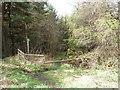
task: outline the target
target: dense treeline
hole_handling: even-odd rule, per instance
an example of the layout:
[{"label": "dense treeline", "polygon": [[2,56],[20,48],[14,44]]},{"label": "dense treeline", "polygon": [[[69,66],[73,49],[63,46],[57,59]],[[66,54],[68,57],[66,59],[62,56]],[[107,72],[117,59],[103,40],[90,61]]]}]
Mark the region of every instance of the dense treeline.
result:
[{"label": "dense treeline", "polygon": [[[2,41],[2,59],[0,62],[0,87],[5,88],[88,88],[86,87],[95,88],[113,88],[118,87],[118,61],[120,58],[120,36],[119,23],[120,13],[119,15],[120,9],[120,2],[118,3],[114,2],[117,0],[98,0],[98,2],[94,2],[93,0],[90,0],[90,2],[76,3],[73,11],[71,15],[62,16],[58,16],[55,8],[47,2],[39,2],[41,3],[33,2],[5,2],[0,5],[0,9],[2,6],[2,11],[0,11],[0,25],[2,25],[2,33],[0,29]],[[69,4],[73,2],[70,1]]]},{"label": "dense treeline", "polygon": [[[2,42],[2,4],[0,2],[0,42]],[[0,54],[0,58],[2,58],[2,43],[0,43],[0,51],[1,49]]]},{"label": "dense treeline", "polygon": [[[79,55],[85,53],[83,54],[87,54],[87,59],[89,56],[90,60],[88,61],[86,61],[86,63],[91,62],[96,62],[99,64],[107,62],[107,64],[113,63],[109,66],[111,66],[118,61],[118,56],[119,58],[118,51],[118,32],[119,23],[118,14],[118,4],[116,3],[109,2],[105,2],[99,1],[101,2],[83,2],[82,4],[78,3],[78,5],[72,16],[72,17],[69,18],[69,23],[70,27],[71,37],[69,37],[69,43],[71,44],[71,48],[76,48],[76,51],[79,50]],[[92,53],[93,51],[95,53]],[[90,51],[91,53],[89,53]]]},{"label": "dense treeline", "polygon": [[25,52],[27,52],[26,43],[26,39],[29,38],[30,40],[30,53],[50,53],[54,54],[56,50],[60,50],[58,49],[64,50],[61,48],[66,47],[66,43],[62,40],[69,37],[67,37],[67,33],[68,25],[67,27],[66,22],[64,18],[58,19],[58,18],[55,11],[53,7],[46,2],[36,3],[26,3],[12,2],[6,3],[7,2],[3,3],[3,56],[15,55],[16,53],[17,48],[19,48]]},{"label": "dense treeline", "polygon": [[46,2],[36,3],[30,3],[26,2],[22,3],[18,2],[10,2],[8,3],[6,2],[2,4],[3,10],[2,9],[3,17],[3,33],[2,31],[3,39],[3,57],[9,56],[11,55],[15,55],[18,48],[27,53],[27,48],[26,43],[29,37],[30,41],[30,53],[47,54],[54,55],[58,52],[66,52],[66,57],[69,58],[80,57],[78,56],[83,55],[88,58],[89,56],[89,61],[85,61],[86,64],[89,64],[89,62],[97,62],[97,64],[101,64],[101,62],[106,62],[110,64],[115,62],[116,63],[118,59],[118,27],[119,23],[118,16],[118,8],[117,3],[99,1],[101,2],[88,2],[78,3],[72,15],[70,16],[62,17],[58,17],[55,10],[50,4]]}]

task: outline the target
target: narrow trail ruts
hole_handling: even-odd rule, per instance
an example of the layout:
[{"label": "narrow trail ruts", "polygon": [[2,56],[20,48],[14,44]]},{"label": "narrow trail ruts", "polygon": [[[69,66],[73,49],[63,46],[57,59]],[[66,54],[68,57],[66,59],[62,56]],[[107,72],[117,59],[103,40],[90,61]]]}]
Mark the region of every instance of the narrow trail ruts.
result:
[{"label": "narrow trail ruts", "polygon": [[37,72],[35,73],[27,73],[28,75],[32,77],[32,78],[40,81],[41,82],[42,82],[52,88],[53,88],[60,87],[56,85],[56,82],[58,82],[51,79],[45,75],[44,76],[44,72]]}]

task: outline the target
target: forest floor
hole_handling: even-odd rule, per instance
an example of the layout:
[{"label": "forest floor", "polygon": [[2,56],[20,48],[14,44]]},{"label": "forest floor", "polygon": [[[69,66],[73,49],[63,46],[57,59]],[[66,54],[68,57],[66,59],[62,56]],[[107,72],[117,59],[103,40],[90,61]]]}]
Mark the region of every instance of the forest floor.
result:
[{"label": "forest floor", "polygon": [[65,84],[64,87],[71,88],[117,88],[118,86],[117,77],[117,73],[114,72],[110,70],[105,70],[107,71],[101,70],[95,70],[94,73],[95,71],[94,75],[93,73],[90,72],[92,71],[87,71],[87,73],[83,73],[83,75],[78,75],[70,76],[64,79],[63,83]]},{"label": "forest floor", "polygon": [[84,70],[76,69],[77,70],[73,69],[62,69],[61,71],[61,68],[57,70],[54,70],[45,72],[47,76],[48,74],[53,77],[61,83],[56,87],[69,88],[118,88],[118,76],[117,71],[113,70],[105,69],[107,70],[97,69]]},{"label": "forest floor", "polygon": [[[33,71],[29,73],[22,70],[18,67],[17,68],[16,63],[18,66],[19,62],[13,58],[7,58],[9,59],[5,61],[7,62],[0,62],[0,67],[2,67],[0,71],[1,76],[0,77],[0,87],[4,87],[21,88],[49,88],[53,87],[66,88],[118,88],[118,73],[117,75],[118,70],[117,69],[113,69],[100,67],[96,69],[83,69],[79,68],[75,69],[76,68],[71,68],[70,65],[66,64],[61,64],[55,65],[57,64],[52,64],[52,68],[51,66],[48,70],[45,68],[38,69],[38,67],[36,67],[33,65],[25,65],[28,67],[34,70]],[[37,69],[39,70],[36,70]],[[35,70],[37,71],[34,71]]]}]

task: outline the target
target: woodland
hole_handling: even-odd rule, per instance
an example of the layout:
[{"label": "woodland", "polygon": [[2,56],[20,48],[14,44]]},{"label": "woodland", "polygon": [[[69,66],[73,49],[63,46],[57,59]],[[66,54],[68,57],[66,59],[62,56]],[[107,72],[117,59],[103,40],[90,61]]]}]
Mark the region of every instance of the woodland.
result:
[{"label": "woodland", "polygon": [[52,5],[47,2],[5,2],[0,5],[2,8],[0,19],[2,20],[2,61],[0,61],[0,87],[5,88],[118,88],[118,63],[120,50],[119,49],[119,17],[118,10],[119,3],[111,2],[107,2],[100,0],[100,2],[86,2],[80,3],[78,2],[74,8],[72,15],[68,16],[58,16],[56,10]]}]

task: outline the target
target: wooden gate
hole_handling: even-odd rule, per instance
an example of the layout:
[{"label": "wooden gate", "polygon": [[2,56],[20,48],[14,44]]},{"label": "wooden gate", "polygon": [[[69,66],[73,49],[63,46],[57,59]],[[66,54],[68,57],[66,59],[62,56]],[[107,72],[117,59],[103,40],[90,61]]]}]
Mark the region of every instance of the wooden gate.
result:
[{"label": "wooden gate", "polygon": [[18,50],[18,58],[23,61],[25,62],[30,61],[31,63],[40,65],[44,63],[45,61],[45,56],[40,54],[27,54],[23,52],[19,49]]},{"label": "wooden gate", "polygon": [[52,63],[67,63],[75,65],[78,64],[82,63],[82,59],[79,59],[75,58],[74,60],[70,59],[65,60],[61,60],[49,61],[51,60],[47,61],[49,60],[46,61],[45,55],[37,54],[26,54],[19,49],[18,50],[18,55],[19,59],[24,61],[25,62],[29,61],[33,64],[38,65],[38,66]]}]

